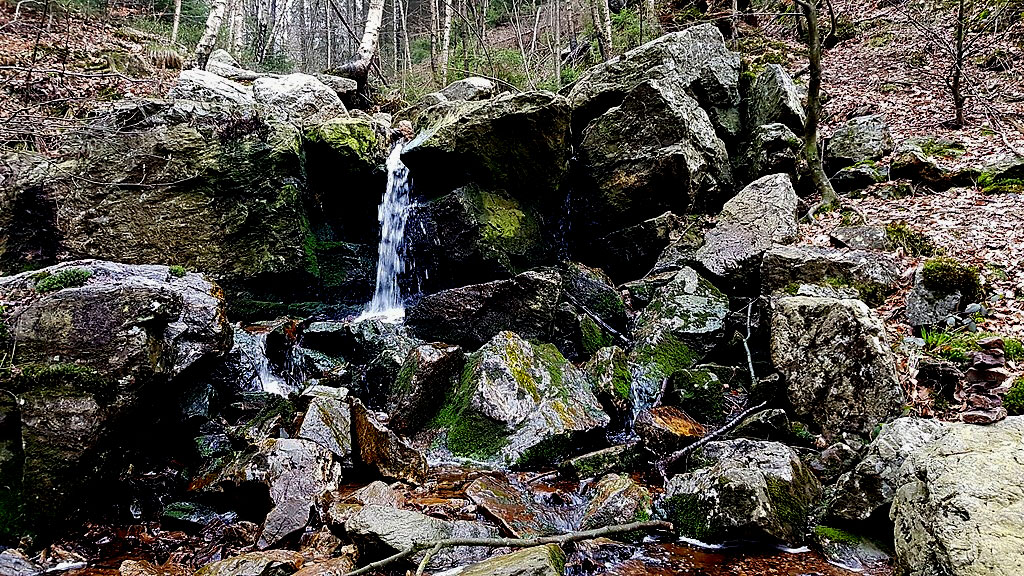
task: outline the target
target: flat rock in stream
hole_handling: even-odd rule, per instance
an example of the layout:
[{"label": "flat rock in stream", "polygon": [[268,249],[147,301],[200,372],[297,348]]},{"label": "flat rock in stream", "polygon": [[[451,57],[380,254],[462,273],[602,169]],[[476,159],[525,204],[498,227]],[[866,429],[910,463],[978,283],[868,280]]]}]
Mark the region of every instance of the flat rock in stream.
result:
[{"label": "flat rock in stream", "polygon": [[530,538],[557,534],[572,530],[573,526],[567,526],[560,512],[537,502],[532,491],[518,486],[505,479],[493,476],[481,476],[470,484],[466,489],[466,495],[488,515],[495,519],[506,532],[517,538]]},{"label": "flat rock in stream", "polygon": [[652,502],[650,492],[627,475],[621,474],[609,474],[600,478],[589,490],[589,501],[584,511],[580,527],[581,530],[590,530],[615,525],[641,521],[650,518]]},{"label": "flat rock in stream", "polygon": [[194,576],[287,576],[293,574],[304,564],[304,557],[299,553],[287,550],[266,550],[245,553],[235,557],[222,560],[205,565],[196,572]]},{"label": "flat rock in stream", "polygon": [[564,572],[565,556],[558,544],[547,544],[540,546],[530,547],[507,554],[493,557],[478,563],[444,572],[442,576],[562,576]]}]

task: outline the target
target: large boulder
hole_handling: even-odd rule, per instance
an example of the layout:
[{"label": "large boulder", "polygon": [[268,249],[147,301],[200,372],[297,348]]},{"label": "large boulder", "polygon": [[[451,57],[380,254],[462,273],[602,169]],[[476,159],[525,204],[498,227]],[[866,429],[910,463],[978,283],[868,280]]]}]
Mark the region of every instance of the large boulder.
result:
[{"label": "large boulder", "polygon": [[898,289],[902,271],[900,264],[892,254],[867,250],[849,250],[809,246],[776,246],[766,252],[761,264],[762,291],[767,294],[777,291],[790,291],[802,284],[817,284],[829,287],[855,289],[862,300],[874,307],[883,303],[886,297]]},{"label": "large boulder", "polygon": [[532,344],[511,332],[501,332],[477,352],[470,355],[459,381],[449,392],[444,405],[431,426],[440,430],[444,446],[454,455],[507,465],[525,465],[562,456],[573,436],[605,427],[610,421],[594,394],[591,383],[583,372],[570,363],[551,344]]},{"label": "large boulder", "polygon": [[604,270],[616,284],[639,279],[652,269],[664,249],[684,235],[695,235],[693,218],[681,217],[669,211],[660,215],[615,231],[593,240],[580,248],[584,255],[585,262]]},{"label": "large boulder", "polygon": [[868,438],[877,426],[899,415],[904,401],[902,389],[896,373],[895,362],[881,322],[865,304],[858,300],[793,296],[773,299],[770,328],[772,365],[784,376],[789,400],[796,416],[814,423],[828,439],[850,436],[859,441]]},{"label": "large boulder", "polygon": [[923,183],[935,189],[946,189],[952,186],[963,185],[973,185],[974,180],[979,176],[976,171],[966,170],[961,171],[953,167],[957,160],[965,151],[963,144],[949,140],[931,137],[915,137],[900,142],[893,152],[890,163],[890,173],[892,178],[904,178]]},{"label": "large boulder", "polygon": [[549,340],[556,308],[562,294],[562,278],[555,269],[539,269],[520,274],[510,279],[446,290],[422,297],[406,314],[406,323],[411,333],[422,339],[452,343],[475,349],[503,330],[512,330],[529,339]]},{"label": "large boulder", "polygon": [[802,154],[803,141],[785,124],[773,123],[754,127],[749,139],[743,146],[736,162],[742,182],[749,182],[770,174],[783,173],[787,174],[794,180],[797,176],[797,170]]},{"label": "large boulder", "polygon": [[757,76],[750,88],[748,104],[748,125],[754,127],[777,123],[781,123],[798,135],[803,135],[806,115],[797,89],[789,75],[781,65],[769,63]]},{"label": "large boulder", "polygon": [[415,139],[404,146],[401,160],[408,166],[419,191],[428,195],[444,193],[471,182],[493,190],[504,189],[517,198],[542,202],[552,200],[549,196],[560,189],[569,156],[569,107],[565,98],[550,92],[539,91],[513,94],[508,93],[489,100],[466,102],[443,102],[423,112],[418,121],[420,131]]},{"label": "large boulder", "polygon": [[[125,433],[121,426],[145,413],[144,421],[156,421],[182,389],[175,383],[194,366],[229,351],[232,331],[227,323],[219,288],[196,273],[180,274],[164,266],[133,266],[85,259],[0,279],[0,346],[11,369],[0,374],[0,387],[18,396],[19,402],[0,409],[4,443],[14,451],[0,458],[0,510],[5,521],[0,536],[53,529],[89,496],[80,491],[86,475],[101,481],[104,472],[93,470],[114,438]],[[122,441],[121,454],[133,443]]]},{"label": "large boulder", "polygon": [[464,363],[464,355],[459,347],[442,343],[430,343],[418,346],[409,352],[396,378],[388,390],[386,405],[391,418],[389,424],[392,429],[401,434],[411,435],[420,429],[440,407],[444,394],[451,386],[460,373]]},{"label": "large boulder", "polygon": [[324,120],[337,116],[349,116],[338,94],[331,88],[313,76],[299,72],[278,77],[262,77],[255,80],[252,86],[253,97],[257,102],[282,112],[288,120],[299,124],[312,123],[318,120]]},{"label": "large boulder", "polygon": [[485,78],[474,76],[454,81],[439,92],[449,100],[460,100],[467,101],[482,100],[490,98],[497,94],[498,90],[497,86],[492,80]]},{"label": "large boulder", "polygon": [[742,439],[710,442],[696,453],[694,470],[672,477],[667,485],[662,507],[667,517],[682,535],[708,542],[719,542],[737,540],[763,540],[795,544],[802,542],[811,510],[821,496],[821,486],[809,469],[804,466],[795,451],[781,443]]},{"label": "large boulder", "polygon": [[724,38],[716,26],[710,23],[694,26],[682,31],[670,33],[590,69],[575,82],[568,95],[573,112],[573,129],[579,133],[592,120],[611,108],[620,104],[626,95],[638,85],[652,78],[675,78],[699,101],[724,136],[735,136],[740,132],[739,94],[740,60],[739,54],[729,51]]},{"label": "large boulder", "polygon": [[685,83],[675,76],[644,81],[627,93],[620,105],[609,110],[589,124],[583,133],[580,148],[584,187],[589,189],[581,198],[582,205],[575,214],[585,227],[603,231],[608,231],[637,223],[668,210],[680,213],[717,210],[732,191],[732,174],[725,145],[717,135],[707,114],[687,92]]},{"label": "large boulder", "polygon": [[890,515],[895,525],[896,564],[901,573],[910,576],[1013,576],[1024,572],[1024,496],[1020,484],[1024,471],[1024,417],[1011,417],[992,425],[980,426],[961,423],[946,424],[946,432],[909,456],[901,468]]},{"label": "large boulder", "polygon": [[210,103],[251,105],[255,102],[252,89],[214,73],[196,69],[190,69],[182,71],[174,86],[168,93],[168,98]]},{"label": "large boulder", "polygon": [[388,429],[377,416],[366,409],[360,401],[352,400],[352,419],[356,448],[361,464],[376,475],[413,484],[421,484],[426,480],[427,462],[422,453],[411,446],[394,432]]},{"label": "large boulder", "polygon": [[870,115],[853,118],[838,128],[827,142],[825,149],[825,163],[830,172],[861,163],[878,161],[891,153],[895,146],[888,125],[880,115]]},{"label": "large boulder", "polygon": [[906,459],[944,432],[942,421],[904,417],[895,420],[883,426],[877,437],[871,442],[864,457],[853,469],[840,477],[835,488],[835,498],[830,508],[831,514],[841,519],[854,521],[867,520],[878,511],[887,509],[900,485],[899,480],[900,469]]}]

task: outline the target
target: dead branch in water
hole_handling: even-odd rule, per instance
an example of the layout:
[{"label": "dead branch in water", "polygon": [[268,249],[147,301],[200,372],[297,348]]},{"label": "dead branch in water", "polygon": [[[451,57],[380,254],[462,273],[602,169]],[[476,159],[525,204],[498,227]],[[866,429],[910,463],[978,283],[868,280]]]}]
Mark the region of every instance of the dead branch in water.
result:
[{"label": "dead branch in water", "polygon": [[690,454],[702,446],[713,440],[722,436],[740,424],[746,418],[752,414],[761,410],[767,405],[767,400],[742,412],[731,421],[697,441],[660,460],[657,464],[657,470],[663,481],[667,483],[666,471],[669,467],[682,458]]}]

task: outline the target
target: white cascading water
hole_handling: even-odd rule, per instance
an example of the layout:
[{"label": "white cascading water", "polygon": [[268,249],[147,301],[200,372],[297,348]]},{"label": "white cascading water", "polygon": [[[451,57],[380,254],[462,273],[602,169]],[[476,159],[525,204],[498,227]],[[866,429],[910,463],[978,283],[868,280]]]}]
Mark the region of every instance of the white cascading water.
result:
[{"label": "white cascading water", "polygon": [[398,282],[398,276],[406,270],[402,252],[405,228],[410,208],[410,193],[412,188],[408,170],[401,160],[402,142],[398,142],[392,150],[387,160],[388,182],[382,201],[378,209],[378,217],[380,224],[380,235],[375,292],[371,301],[359,319],[374,317],[392,321],[400,321],[404,316],[404,306]]}]

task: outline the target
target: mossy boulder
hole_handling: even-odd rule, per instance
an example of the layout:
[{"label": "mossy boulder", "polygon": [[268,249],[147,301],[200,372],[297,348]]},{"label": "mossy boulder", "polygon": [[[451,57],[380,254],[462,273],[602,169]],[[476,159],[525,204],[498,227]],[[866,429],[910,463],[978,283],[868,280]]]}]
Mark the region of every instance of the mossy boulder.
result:
[{"label": "mossy boulder", "polygon": [[409,352],[396,378],[389,388],[385,404],[388,408],[390,419],[389,424],[392,429],[401,434],[412,435],[431,419],[440,407],[447,392],[453,385],[461,372],[465,360],[460,347],[441,343],[430,343],[418,346]]},{"label": "mossy boulder", "polygon": [[873,185],[887,181],[889,174],[888,167],[880,165],[872,161],[866,161],[839,169],[830,179],[834,189],[840,193],[860,191]]},{"label": "mossy boulder", "polygon": [[649,520],[651,516],[651,508],[652,500],[650,492],[627,475],[621,474],[609,474],[600,478],[589,490],[588,498],[579,529],[586,530],[596,529],[608,526]]},{"label": "mossy boulder", "polygon": [[545,544],[501,555],[494,556],[483,561],[464,567],[457,573],[461,576],[562,576],[565,571],[565,555],[557,544]]},{"label": "mossy boulder", "polygon": [[708,369],[679,369],[669,377],[665,395],[664,402],[671,405],[679,407],[699,422],[715,425],[724,424],[726,412],[725,386],[715,373]]},{"label": "mossy boulder", "polygon": [[908,295],[906,310],[908,323],[915,328],[939,325],[954,317],[970,303],[980,302],[983,296],[978,269],[950,257],[936,257],[925,261],[915,273],[914,287]]},{"label": "mossy boulder", "polygon": [[633,405],[632,376],[626,353],[620,348],[616,346],[609,346],[596,351],[582,368],[593,384],[595,394],[605,411],[611,416],[613,425],[617,428],[627,426],[633,416]]},{"label": "mossy boulder", "polygon": [[1024,162],[1016,159],[1001,162],[984,168],[978,178],[977,184],[985,194],[1006,193],[1014,193],[1019,194],[1024,193]]},{"label": "mossy boulder", "polygon": [[974,170],[958,170],[953,168],[954,161],[966,151],[962,143],[931,137],[917,137],[900,142],[896,147],[890,160],[890,174],[893,179],[907,179],[926,184],[932,188],[944,190],[956,185],[970,185],[978,175]]},{"label": "mossy boulder", "polygon": [[822,493],[821,485],[792,449],[781,443],[737,439],[709,443],[695,454],[693,470],[671,477],[660,505],[667,520],[672,522],[681,535],[711,543],[741,540],[780,542],[793,545],[802,543],[807,532],[809,515]]},{"label": "mossy boulder", "polygon": [[880,306],[887,297],[898,289],[903,268],[893,255],[872,250],[846,250],[833,248],[804,246],[777,246],[766,252],[761,263],[762,290],[765,295],[803,284],[815,284],[830,288],[845,290],[850,289],[871,306]]},{"label": "mossy boulder", "polygon": [[780,64],[768,64],[757,76],[750,88],[747,97],[747,125],[755,127],[779,123],[784,125],[797,135],[803,135],[806,116],[800,96],[792,79]]},{"label": "mossy boulder", "polygon": [[585,374],[570,363],[551,344],[531,344],[512,332],[501,332],[477,352],[470,355],[458,383],[450,390],[432,427],[441,432],[443,446],[454,455],[494,463],[527,465],[537,461],[550,461],[563,456],[573,435],[598,430],[608,425],[609,417],[603,411]]},{"label": "mossy boulder", "polygon": [[832,136],[826,141],[824,162],[830,173],[844,168],[874,162],[882,159],[894,150],[894,143],[888,125],[880,115],[869,115],[852,118],[836,129]]},{"label": "mossy boulder", "polygon": [[669,210],[680,214],[695,211],[716,212],[728,197],[732,188],[732,175],[725,144],[717,135],[707,114],[687,92],[685,84],[676,76],[644,81],[628,92],[620,105],[607,111],[588,125],[584,131],[579,149],[582,171],[580,205],[575,211],[580,227],[600,232],[608,232],[638,223]]}]

